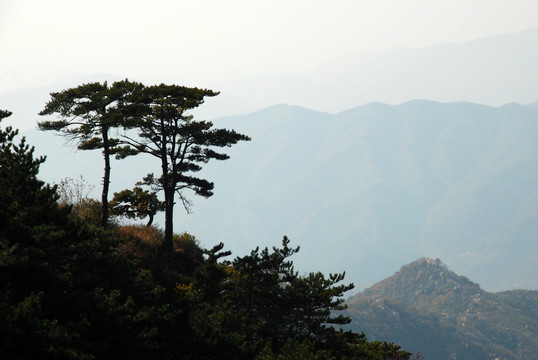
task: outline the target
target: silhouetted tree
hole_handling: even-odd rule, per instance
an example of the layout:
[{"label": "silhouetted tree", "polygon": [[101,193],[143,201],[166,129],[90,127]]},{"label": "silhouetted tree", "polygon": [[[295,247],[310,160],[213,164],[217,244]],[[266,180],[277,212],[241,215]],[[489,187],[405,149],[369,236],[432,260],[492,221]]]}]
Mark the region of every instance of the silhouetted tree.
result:
[{"label": "silhouetted tree", "polygon": [[143,182],[147,185],[164,192],[165,214],[165,234],[164,247],[168,252],[173,250],[173,213],[176,193],[186,209],[189,212],[190,202],[183,192],[188,189],[193,191],[198,195],[210,197],[215,184],[192,174],[202,170],[202,165],[212,159],[221,160],[229,159],[228,155],[214,151],[215,147],[228,147],[240,141],[251,140],[248,136],[226,129],[213,129],[213,123],[206,121],[195,121],[189,111],[203,104],[205,96],[217,96],[219,93],[210,90],[163,84],[146,87],[132,95],[124,111],[130,115],[123,125],[126,129],[137,129],[137,136],[123,135],[123,141],[127,145],[117,157],[122,157],[138,153],[148,154],[159,159],[161,168],[161,175],[148,174]]},{"label": "silhouetted tree", "polygon": [[58,114],[61,120],[38,122],[38,129],[43,130],[51,130],[58,131],[70,141],[77,141],[79,150],[89,150],[102,149],[105,166],[104,168],[103,185],[101,200],[102,204],[102,226],[106,229],[108,222],[108,197],[111,169],[110,156],[124,150],[119,145],[119,140],[111,136],[111,129],[117,127],[122,120],[123,116],[119,108],[126,95],[141,89],[141,84],[125,81],[115,82],[110,87],[107,82],[101,83],[97,82],[85,84],[59,92],[50,93],[52,99],[47,103],[45,107],[39,114],[43,115]]},{"label": "silhouetted tree", "polygon": [[13,114],[10,111],[6,110],[1,110],[0,108],[0,121],[4,118],[11,116]]},{"label": "silhouetted tree", "polygon": [[232,295],[237,301],[238,311],[245,311],[245,329],[249,329],[250,333],[248,339],[253,340],[262,337],[270,340],[272,350],[277,351],[283,347],[288,339],[323,341],[327,325],[348,323],[350,319],[344,316],[334,316],[334,312],[346,309],[342,299],[343,293],[354,288],[353,284],[345,285],[336,285],[344,279],[344,274],[338,274],[330,275],[328,279],[321,273],[312,273],[307,276],[301,276],[294,270],[293,263],[289,258],[299,251],[299,247],[293,248],[289,246],[289,239],[284,237],[281,248],[274,247],[272,252],[266,248],[260,252],[257,248],[250,255],[235,259],[232,266],[243,276],[239,276]]},{"label": "silhouetted tree", "polygon": [[122,216],[133,219],[136,218],[142,219],[148,216],[149,220],[146,226],[151,226],[155,215],[159,211],[164,211],[164,203],[159,201],[156,193],[145,190],[138,186],[130,190],[124,190],[114,194],[114,198],[110,203],[111,211],[113,215]]}]

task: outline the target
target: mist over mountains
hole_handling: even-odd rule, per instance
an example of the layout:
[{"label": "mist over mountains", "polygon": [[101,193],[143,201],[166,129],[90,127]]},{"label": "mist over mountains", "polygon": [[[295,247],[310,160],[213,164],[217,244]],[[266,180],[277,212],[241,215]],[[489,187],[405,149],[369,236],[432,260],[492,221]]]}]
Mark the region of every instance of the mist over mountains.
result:
[{"label": "mist over mountains", "polygon": [[[397,49],[340,58],[300,74],[276,78],[240,79],[226,83],[191,84],[222,91],[193,113],[197,119],[214,118],[215,127],[233,128],[252,137],[253,141],[230,148],[231,160],[207,165],[203,172],[215,185],[215,194],[211,199],[194,198],[193,214],[186,216],[181,208],[176,209],[176,229],[192,232],[207,247],[222,241],[236,256],[251,250],[253,245],[268,246],[277,245],[284,234],[303,248],[295,261],[301,271],[347,272],[347,278],[361,289],[394,273],[401,265],[423,256],[442,258],[455,271],[468,275],[489,291],[519,288],[537,289],[538,235],[537,113],[538,75],[534,59],[538,58],[538,28],[518,33],[495,36],[460,44],[448,44],[419,49]],[[34,128],[50,93],[91,81],[138,80],[135,74],[54,74],[55,83],[49,78],[38,83],[43,86],[0,93],[0,108],[14,112],[3,124],[23,129]],[[98,199],[103,167],[99,152],[76,151],[63,145],[65,139],[33,130],[24,132],[40,153],[49,156],[41,171],[42,178],[52,182],[82,176],[95,187],[94,196]],[[152,159],[136,158],[112,163],[112,192],[130,188],[150,171],[159,171]],[[278,105],[267,107],[276,103],[289,103],[303,106]]]},{"label": "mist over mountains", "polygon": [[[301,73],[278,77],[249,79],[240,79],[218,85],[223,94],[213,101],[227,109],[238,108],[228,114],[243,113],[278,103],[292,104],[331,113],[335,113],[371,102],[398,104],[416,99],[428,99],[444,102],[464,101],[495,106],[499,106],[512,102],[527,104],[535,101],[538,94],[538,74],[535,63],[538,56],[538,28],[516,33],[493,36],[462,43],[440,45],[422,48],[396,48],[377,52],[353,54],[325,63]],[[209,107],[207,115],[211,114]]]},{"label": "mist over mountains", "polygon": [[62,72],[48,73],[34,79],[21,79],[21,84],[15,89],[1,87],[6,84],[14,83],[14,79],[0,84],[0,104],[14,112],[6,121],[22,129],[34,128],[38,113],[49,98],[49,93],[93,81],[113,81],[127,78],[149,84],[162,82],[213,89],[222,92],[219,96],[211,99],[194,113],[197,118],[211,119],[231,115],[246,114],[280,103],[292,104],[323,112],[336,113],[372,102],[399,104],[416,99],[428,99],[443,102],[465,101],[494,106],[499,106],[512,102],[527,104],[538,100],[538,73],[534,62],[538,57],[538,28],[516,33],[492,36],[462,43],[444,44],[421,48],[398,48],[381,51],[353,54],[333,60],[298,73],[272,77],[238,77],[228,81],[215,80],[204,78],[194,83],[188,82],[172,70],[167,78],[147,76],[141,73],[109,73],[85,74]]},{"label": "mist over mountains", "polygon": [[[253,140],[230,148],[231,159],[221,163],[208,164],[202,174],[215,183],[215,195],[210,199],[194,198],[194,213],[188,216],[178,207],[176,211],[176,230],[192,232],[206,247],[222,241],[235,255],[244,254],[255,245],[270,246],[278,244],[283,235],[288,235],[294,244],[302,246],[295,262],[299,271],[347,272],[346,279],[362,288],[388,276],[402,265],[422,256],[441,258],[455,271],[468,275],[488,290],[537,289],[538,179],[537,157],[538,111],[532,107],[510,104],[497,108],[469,103],[445,103],[417,100],[396,106],[372,103],[334,115],[286,105],[278,105],[247,115],[222,118],[214,121],[216,127],[231,128],[251,136]],[[47,133],[27,132],[28,140],[36,146],[39,153],[48,154],[48,160],[42,167],[42,178],[52,181],[82,173],[88,182],[99,186],[103,170],[99,152],[73,152],[62,146],[63,139]],[[159,165],[143,157],[122,162],[114,162],[112,168],[112,191],[130,187],[149,171],[154,171]]]}]

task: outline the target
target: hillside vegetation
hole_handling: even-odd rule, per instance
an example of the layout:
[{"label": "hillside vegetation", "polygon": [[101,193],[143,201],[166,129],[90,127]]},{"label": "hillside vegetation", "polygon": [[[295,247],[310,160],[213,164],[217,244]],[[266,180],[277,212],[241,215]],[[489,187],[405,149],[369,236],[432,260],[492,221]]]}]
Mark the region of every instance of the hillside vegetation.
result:
[{"label": "hillside vegetation", "polygon": [[[24,138],[17,142],[17,131],[9,128],[0,130],[0,290],[0,353],[3,359],[325,359],[409,359],[410,354],[394,344],[367,340],[363,334],[338,330],[331,326],[349,322],[346,317],[332,312],[345,309],[342,295],[354,285],[341,285],[344,274],[332,274],[327,277],[318,271],[302,276],[295,271],[290,257],[299,250],[285,236],[280,247],[256,249],[247,255],[225,260],[230,255],[222,244],[204,250],[190,234],[174,234],[172,250],[163,246],[165,237],[161,230],[146,226],[121,226],[109,220],[106,231],[101,226],[100,204],[92,202],[71,204],[59,202],[58,187],[48,185],[38,179],[39,167],[46,159],[34,157],[34,150]],[[6,111],[0,111],[0,119],[11,114]]]},{"label": "hillside vegetation", "polygon": [[493,293],[482,290],[479,285],[451,271],[438,260],[423,258],[403,267],[396,274],[351,297],[348,301],[349,306],[348,315],[352,317],[351,329],[362,329],[369,337],[389,339],[400,343],[408,349],[419,350],[426,359],[462,359],[466,360],[481,359],[534,359],[538,351],[538,291],[515,290]]},{"label": "hillside vegetation", "polygon": [[[223,242],[235,253],[245,253],[251,249],[246,239],[256,239],[260,247],[271,246],[284,232],[303,247],[295,262],[306,271],[347,272],[348,280],[363,288],[389,276],[402,265],[423,256],[440,258],[458,273],[464,273],[491,291],[538,288],[538,245],[533,235],[538,233],[538,140],[538,112],[531,107],[513,104],[497,108],[469,103],[446,103],[418,100],[395,106],[373,103],[333,115],[287,105],[279,105],[251,114],[214,120],[215,126],[233,128],[252,137],[252,142],[238,144],[229,150],[230,158],[225,164],[210,164],[200,172],[209,179],[216,179],[215,194],[210,200],[195,200],[191,217],[177,210],[175,219],[185,231],[196,234],[204,243],[215,244]],[[59,139],[50,133],[28,134],[39,154],[48,154],[48,160],[42,168],[42,177],[56,183],[66,176],[77,178],[81,174],[93,184],[99,184],[102,170],[97,153],[67,151]],[[113,162],[113,192],[138,181],[153,166],[152,162],[139,158]],[[65,168],[66,174],[58,174],[58,167]],[[156,218],[157,223],[163,224],[162,218]]]}]

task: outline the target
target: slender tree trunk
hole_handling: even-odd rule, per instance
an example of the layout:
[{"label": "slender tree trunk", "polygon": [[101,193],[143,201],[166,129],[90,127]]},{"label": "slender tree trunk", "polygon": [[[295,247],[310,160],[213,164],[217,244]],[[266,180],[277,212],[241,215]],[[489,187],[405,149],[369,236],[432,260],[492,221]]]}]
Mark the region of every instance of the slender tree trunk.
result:
[{"label": "slender tree trunk", "polygon": [[150,227],[152,224],[154,219],[154,215],[150,214],[147,216],[149,217],[148,222],[146,225],[148,227]]},{"label": "slender tree trunk", "polygon": [[105,164],[104,175],[103,179],[102,202],[102,217],[101,224],[104,229],[106,229],[108,225],[108,212],[109,208],[108,203],[108,196],[110,180],[110,174],[111,170],[110,161],[110,151],[108,137],[108,126],[103,125],[102,127],[103,149],[104,147],[103,153]]},{"label": "slender tree trunk", "polygon": [[173,174],[169,174],[169,165],[168,160],[166,131],[165,127],[164,116],[165,115],[161,114],[160,124],[161,132],[161,164],[163,176],[162,180],[162,184],[164,192],[165,202],[165,237],[163,245],[165,252],[169,253],[173,253],[173,212],[174,206],[175,184],[173,181]]},{"label": "slender tree trunk", "polygon": [[[175,192],[173,188],[172,189],[164,188],[165,198],[165,237],[163,245],[165,251],[169,253],[173,253],[173,220],[174,198]],[[166,187],[170,187],[169,183]]]}]

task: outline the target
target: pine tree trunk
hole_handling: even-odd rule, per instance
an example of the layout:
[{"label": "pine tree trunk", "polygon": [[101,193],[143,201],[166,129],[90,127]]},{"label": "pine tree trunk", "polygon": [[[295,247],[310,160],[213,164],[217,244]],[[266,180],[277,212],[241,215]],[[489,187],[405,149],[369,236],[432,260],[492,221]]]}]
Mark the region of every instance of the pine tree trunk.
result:
[{"label": "pine tree trunk", "polygon": [[163,245],[163,250],[169,254],[173,252],[173,214],[175,190],[175,182],[173,181],[174,175],[169,173],[169,169],[167,147],[168,142],[166,135],[166,128],[163,114],[161,112],[160,127],[161,138],[160,151],[161,165],[163,177],[162,178],[162,184],[164,192],[165,202],[165,237]]},{"label": "pine tree trunk", "polygon": [[165,237],[163,245],[165,252],[169,253],[173,253],[173,220],[174,198],[175,193],[174,189],[170,189],[164,188],[165,198]]},{"label": "pine tree trunk", "polygon": [[154,219],[154,215],[150,214],[147,216],[149,217],[148,222],[146,225],[146,227],[150,227],[152,224]]},{"label": "pine tree trunk", "polygon": [[108,136],[108,126],[102,125],[103,153],[104,158],[105,162],[105,165],[103,181],[102,200],[102,217],[101,224],[104,229],[106,229],[108,225],[108,212],[109,208],[108,203],[108,196],[110,180],[110,174],[111,170],[110,161],[110,152]]}]

